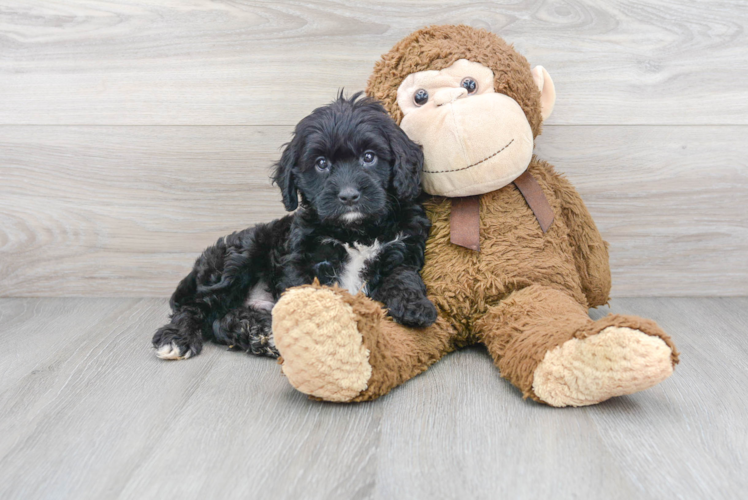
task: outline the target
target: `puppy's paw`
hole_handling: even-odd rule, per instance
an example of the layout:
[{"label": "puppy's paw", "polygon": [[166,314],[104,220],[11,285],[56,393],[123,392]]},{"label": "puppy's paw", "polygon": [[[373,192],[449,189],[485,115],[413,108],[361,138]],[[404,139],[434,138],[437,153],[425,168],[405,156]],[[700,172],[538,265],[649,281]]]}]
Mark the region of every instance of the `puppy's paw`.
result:
[{"label": "puppy's paw", "polygon": [[193,352],[188,346],[180,346],[175,342],[163,345],[158,348],[156,352],[156,356],[162,359],[170,360],[187,359],[193,356]]},{"label": "puppy's paw", "polygon": [[159,329],[154,336],[152,341],[153,345],[156,350],[156,356],[162,359],[169,360],[187,359],[194,356],[198,355],[202,349],[202,343],[200,340],[196,341],[190,341],[182,334],[176,326],[170,324]]},{"label": "puppy's paw", "polygon": [[435,307],[427,297],[421,297],[411,301],[399,301],[388,305],[388,311],[391,317],[397,322],[403,325],[413,327],[425,327],[429,326],[435,322],[437,318],[437,312]]},{"label": "puppy's paw", "polygon": [[279,354],[275,346],[272,331],[272,317],[270,311],[251,308],[240,308],[230,311],[222,319],[213,321],[213,331],[216,341],[230,346],[234,350],[242,350],[250,354],[278,358]]}]

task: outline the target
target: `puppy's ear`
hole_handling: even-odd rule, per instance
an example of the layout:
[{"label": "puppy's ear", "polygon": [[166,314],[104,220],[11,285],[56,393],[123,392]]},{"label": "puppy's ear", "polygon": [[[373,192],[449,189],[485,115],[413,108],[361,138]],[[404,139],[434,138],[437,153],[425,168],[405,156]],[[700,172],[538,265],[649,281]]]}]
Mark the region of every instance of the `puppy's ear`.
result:
[{"label": "puppy's ear", "polygon": [[399,198],[406,201],[410,201],[416,198],[420,194],[421,188],[421,183],[420,176],[423,166],[424,158],[421,146],[410,140],[404,132],[398,126],[393,123],[391,127],[389,136],[391,148],[395,159],[394,164],[392,178],[393,186]]},{"label": "puppy's ear", "polygon": [[285,145],[280,160],[275,164],[275,168],[272,176],[273,182],[280,188],[282,195],[283,203],[287,211],[294,211],[298,206],[298,193],[293,168],[298,160],[299,142],[298,136],[295,136],[291,141]]}]

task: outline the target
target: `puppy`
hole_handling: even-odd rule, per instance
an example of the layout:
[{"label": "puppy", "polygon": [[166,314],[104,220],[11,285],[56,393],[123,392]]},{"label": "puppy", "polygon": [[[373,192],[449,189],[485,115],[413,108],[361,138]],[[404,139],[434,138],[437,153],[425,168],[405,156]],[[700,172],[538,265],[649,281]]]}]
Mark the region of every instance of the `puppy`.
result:
[{"label": "puppy", "polygon": [[291,142],[286,144],[272,177],[280,189],[286,210],[295,212],[280,219],[243,230],[222,238],[199,257],[189,275],[181,281],[171,299],[171,321],[156,332],[152,340],[158,356],[164,359],[187,359],[200,353],[205,339],[258,355],[278,357],[271,330],[271,309],[286,288],[312,283],[315,278],[327,285],[337,284],[353,294],[361,292],[384,304],[394,320],[406,325],[421,327],[431,325],[436,319],[436,310],[426,296],[426,290],[420,276],[430,221],[416,199],[420,192],[420,173],[423,163],[423,153],[393,121],[378,102],[356,94],[347,100],[341,93],[335,102],[315,110],[297,125]]}]

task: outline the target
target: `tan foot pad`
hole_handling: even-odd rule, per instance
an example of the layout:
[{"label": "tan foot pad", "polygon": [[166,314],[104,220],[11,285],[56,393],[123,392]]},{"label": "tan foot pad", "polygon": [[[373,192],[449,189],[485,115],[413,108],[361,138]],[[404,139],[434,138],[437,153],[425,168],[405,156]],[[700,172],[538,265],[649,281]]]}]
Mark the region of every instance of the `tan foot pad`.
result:
[{"label": "tan foot pad", "polygon": [[616,396],[631,394],[653,386],[669,377],[673,371],[671,356],[672,352],[662,339],[630,328],[610,326],[598,334],[584,339],[573,339],[547,353],[534,372],[533,391],[541,400],[555,407],[592,405]]},{"label": "tan foot pad", "polygon": [[343,301],[336,293],[325,289],[306,287],[291,290],[282,296],[273,309],[273,329],[276,345],[283,359],[282,370],[292,385],[301,392],[329,401],[349,401],[366,389],[372,372],[369,362],[369,350],[364,346],[362,336],[358,331],[356,317],[351,306]]}]

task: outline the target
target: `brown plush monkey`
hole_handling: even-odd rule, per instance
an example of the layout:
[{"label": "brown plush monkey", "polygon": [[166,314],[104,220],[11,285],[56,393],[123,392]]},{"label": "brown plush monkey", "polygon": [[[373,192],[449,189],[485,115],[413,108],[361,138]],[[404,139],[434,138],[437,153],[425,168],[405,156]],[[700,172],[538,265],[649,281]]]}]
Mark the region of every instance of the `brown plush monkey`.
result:
[{"label": "brown plush monkey", "polygon": [[287,379],[300,391],[328,401],[359,401],[375,399],[421,372],[452,350],[476,343],[484,343],[501,373],[528,398],[555,406],[581,406],[646,389],[669,377],[679,356],[671,340],[652,320],[614,314],[592,322],[586,309],[607,303],[611,283],[607,248],[577,191],[552,166],[532,155],[534,140],[552,109],[556,94],[550,76],[541,66],[531,70],[527,60],[495,34],[466,26],[440,26],[419,30],[402,40],[376,64],[366,92],[382,102],[411,138],[424,146],[425,163],[422,178],[433,228],[427,244],[423,277],[440,317],[429,329],[406,328],[387,318],[381,306],[360,294],[354,297],[343,290],[312,285],[287,291],[273,310],[273,330]]}]

